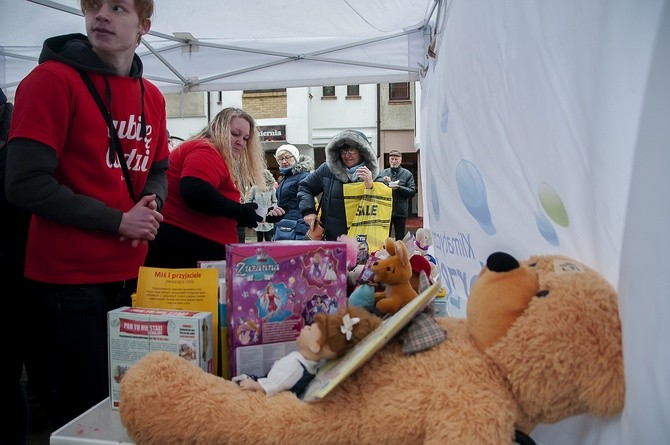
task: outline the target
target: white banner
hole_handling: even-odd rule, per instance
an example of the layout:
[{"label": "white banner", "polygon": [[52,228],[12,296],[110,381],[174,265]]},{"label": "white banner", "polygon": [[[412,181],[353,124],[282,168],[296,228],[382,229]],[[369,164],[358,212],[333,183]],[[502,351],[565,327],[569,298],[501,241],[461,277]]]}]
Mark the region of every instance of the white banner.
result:
[{"label": "white banner", "polygon": [[[618,287],[634,161],[654,51],[669,23],[660,21],[667,1],[632,1],[596,2],[590,1],[536,2],[456,1],[451,2],[438,33],[437,55],[422,86],[421,133],[422,160],[427,220],[433,235],[433,249],[449,298],[451,316],[465,316],[468,292],[490,253],[503,250],[523,260],[533,254],[560,254],[575,258],[599,270],[614,286]],[[631,426],[628,437],[620,437],[620,417],[594,420],[585,415],[550,427],[537,428],[533,435],[538,443],[638,443],[640,430]],[[646,398],[648,406],[637,406],[638,414],[632,414],[633,425],[650,411],[657,410],[670,419],[666,400]],[[645,194],[644,199],[667,199],[667,188]],[[640,371],[639,364],[626,364],[627,379],[638,377]],[[668,222],[667,206],[653,206],[665,214],[647,216]],[[644,240],[652,247],[657,239],[652,231],[645,234]],[[637,295],[620,295],[634,306]],[[667,137],[664,146],[654,148],[669,151]],[[670,163],[663,166],[667,176]],[[664,84],[667,93],[669,74]]]}]

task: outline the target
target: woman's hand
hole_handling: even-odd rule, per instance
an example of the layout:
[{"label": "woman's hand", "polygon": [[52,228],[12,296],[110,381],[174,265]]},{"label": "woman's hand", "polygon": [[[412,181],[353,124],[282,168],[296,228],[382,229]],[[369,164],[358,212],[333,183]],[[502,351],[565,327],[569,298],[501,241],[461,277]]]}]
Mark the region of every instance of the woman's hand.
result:
[{"label": "woman's hand", "polygon": [[267,214],[267,217],[280,217],[284,215],[286,213],[284,209],[280,207],[276,207],[271,209],[270,209]]},{"label": "woman's hand", "polygon": [[365,167],[361,167],[356,170],[358,177],[364,182],[365,186],[367,189],[371,189],[373,186],[373,182],[372,173],[368,168],[364,166]]},{"label": "woman's hand", "polygon": [[275,207],[277,208],[272,208],[268,211],[266,216],[265,221],[271,223],[275,223],[281,220],[285,214],[286,213],[284,209],[280,207]]},{"label": "woman's hand", "polygon": [[313,225],[317,215],[315,213],[313,214],[309,214],[304,216],[303,218],[306,224],[307,222],[308,226],[313,227]]}]

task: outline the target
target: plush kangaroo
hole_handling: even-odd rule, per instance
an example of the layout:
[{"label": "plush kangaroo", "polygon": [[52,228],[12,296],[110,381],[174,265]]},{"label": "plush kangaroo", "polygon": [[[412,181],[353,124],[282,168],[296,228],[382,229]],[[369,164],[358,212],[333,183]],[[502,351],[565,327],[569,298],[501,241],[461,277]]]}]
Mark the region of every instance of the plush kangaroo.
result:
[{"label": "plush kangaroo", "polygon": [[378,310],[385,314],[393,314],[404,306],[417,296],[417,293],[411,284],[410,280],[412,276],[412,266],[407,248],[402,241],[395,241],[391,238],[387,238],[385,242],[385,250],[389,253],[389,257],[374,262],[369,268],[375,273],[374,280],[385,285],[385,291],[375,292],[375,305]]}]

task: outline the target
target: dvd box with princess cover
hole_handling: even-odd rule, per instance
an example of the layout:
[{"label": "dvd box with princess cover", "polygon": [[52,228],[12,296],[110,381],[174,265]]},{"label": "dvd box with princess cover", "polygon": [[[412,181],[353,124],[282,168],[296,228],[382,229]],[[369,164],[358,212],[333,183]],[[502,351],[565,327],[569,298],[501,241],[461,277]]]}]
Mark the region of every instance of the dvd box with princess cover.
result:
[{"label": "dvd box with princess cover", "polygon": [[344,242],[316,241],[283,241],[226,245],[226,304],[229,374],[231,378],[241,374],[265,376],[275,361],[296,349],[295,340],[304,326],[312,323],[315,315],[319,313],[335,313],[339,307],[346,304],[346,247]]}]

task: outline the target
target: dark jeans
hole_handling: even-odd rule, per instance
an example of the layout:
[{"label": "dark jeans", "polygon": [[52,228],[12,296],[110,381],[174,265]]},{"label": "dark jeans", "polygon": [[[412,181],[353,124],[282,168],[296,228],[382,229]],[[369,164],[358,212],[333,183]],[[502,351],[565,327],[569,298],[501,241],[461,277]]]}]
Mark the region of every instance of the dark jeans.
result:
[{"label": "dark jeans", "polygon": [[0,268],[0,280],[3,284],[4,292],[3,296],[7,295],[6,304],[13,314],[21,314],[22,319],[15,328],[11,328],[11,334],[6,335],[3,358],[3,371],[0,380],[0,399],[5,407],[9,407],[10,411],[0,416],[0,444],[25,444],[28,437],[29,425],[29,411],[28,400],[22,382],[23,371],[24,365],[28,366],[28,358],[27,343],[29,336],[35,335],[31,309],[25,300],[30,298],[31,292],[22,276],[23,272],[21,266],[15,268],[2,260]]},{"label": "dark jeans", "polygon": [[256,231],[257,241],[258,242],[267,241],[271,241],[272,237],[272,230],[268,231],[264,232],[260,231]]},{"label": "dark jeans", "polygon": [[0,381],[0,398],[10,410],[8,414],[0,416],[0,444],[26,444],[29,432],[29,404],[22,380],[24,367],[29,371],[31,367],[27,343],[29,336],[35,335],[31,315],[32,308],[28,300],[33,293],[30,282],[23,277],[26,244],[31,215],[13,206],[6,201],[4,190],[4,175],[7,150],[3,147],[0,151],[0,213],[3,219],[4,228],[0,235],[0,281],[7,296],[5,303],[13,312],[24,317],[17,328],[13,328],[5,342],[5,350],[3,356],[3,372]]},{"label": "dark jeans", "polygon": [[389,233],[389,238],[394,231],[395,235],[395,240],[401,240],[405,237],[406,231],[406,223],[407,217],[391,217],[391,223]]},{"label": "dark jeans", "polygon": [[[9,412],[0,417],[0,426],[3,430],[0,434],[0,444],[25,444],[28,437],[29,425],[29,409],[27,396],[22,383],[23,368],[26,357],[25,350],[25,336],[30,335],[26,325],[6,344],[6,368],[3,373],[3,377],[0,383],[0,397],[6,402],[5,407],[9,406]],[[30,312],[18,312],[25,315]],[[23,299],[26,295],[19,295]]]},{"label": "dark jeans", "polygon": [[122,306],[131,306],[131,294],[136,290],[137,280],[130,280],[122,282],[85,285],[68,285],[35,283],[37,291],[31,297],[30,323],[36,329],[31,335],[31,354],[35,360],[33,371],[29,376],[49,420],[53,431],[109,396],[107,321],[107,312]]}]

